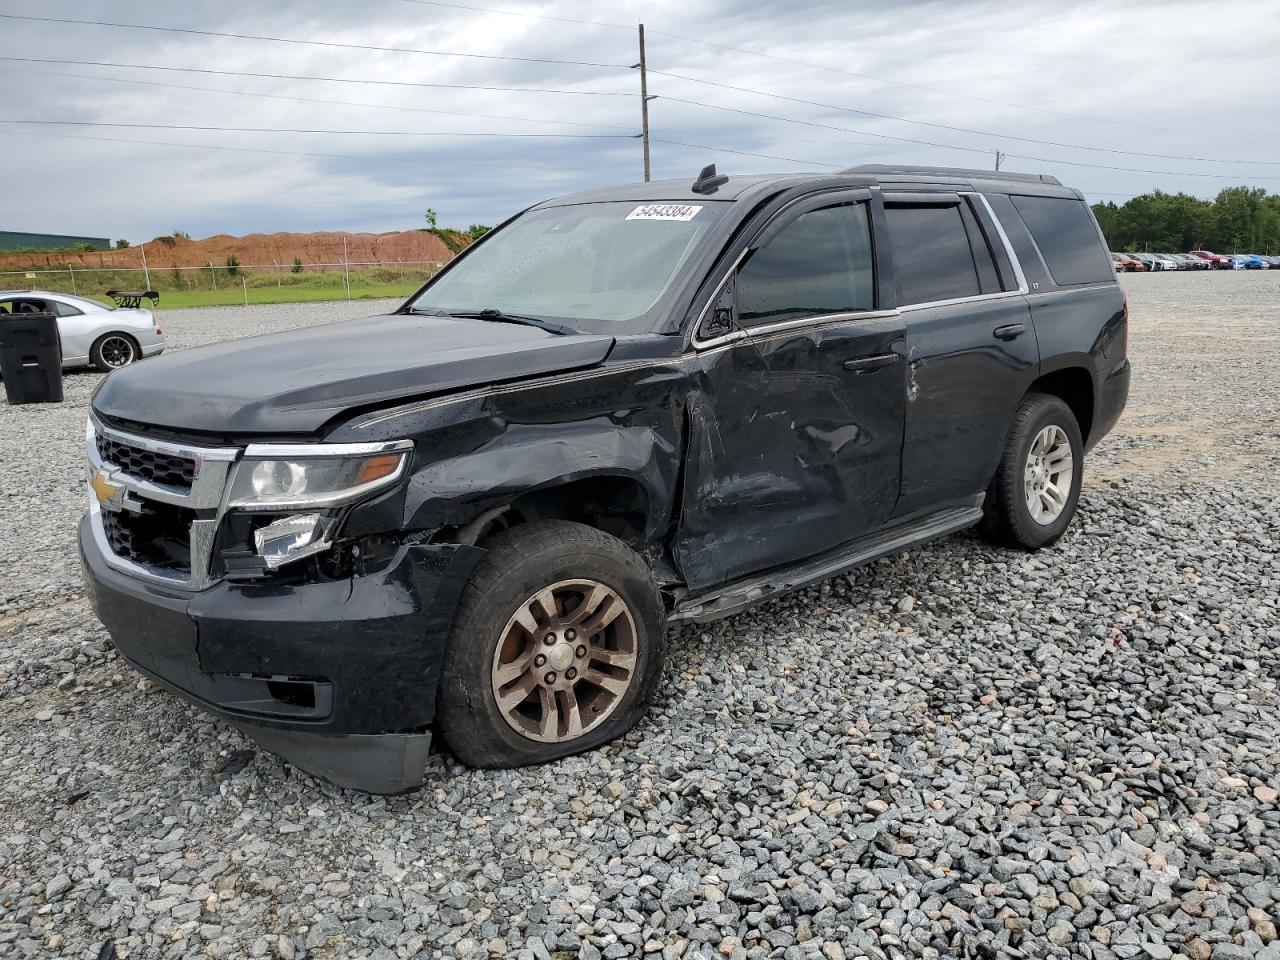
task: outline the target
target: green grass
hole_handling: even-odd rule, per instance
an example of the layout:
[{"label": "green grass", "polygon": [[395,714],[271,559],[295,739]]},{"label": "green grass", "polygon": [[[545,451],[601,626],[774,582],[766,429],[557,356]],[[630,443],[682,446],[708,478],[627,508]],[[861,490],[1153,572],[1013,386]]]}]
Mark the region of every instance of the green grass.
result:
[{"label": "green grass", "polygon": [[[263,304],[326,301],[347,299],[346,289],[340,287],[248,287],[248,304]],[[227,305],[245,305],[245,291],[239,287],[216,290],[179,290],[162,293],[158,308],[165,309]],[[405,298],[415,290],[419,284],[393,283],[358,283],[353,280],[350,299]]]},{"label": "green grass", "polygon": [[[160,294],[159,307],[163,309],[225,305],[262,304],[382,298],[403,298],[415,291],[432,272],[421,267],[388,266],[351,270],[349,295],[341,272],[250,271],[241,267],[235,275],[220,267],[215,278],[207,271],[182,271],[175,278],[173,270],[159,269],[151,271],[151,287]],[[34,280],[27,280],[20,271],[8,272],[0,278],[0,288],[34,288],[81,295],[107,302],[106,291],[110,289],[139,290],[145,285],[141,273],[133,270],[75,270],[75,286],[73,290],[70,273],[42,273]]]}]

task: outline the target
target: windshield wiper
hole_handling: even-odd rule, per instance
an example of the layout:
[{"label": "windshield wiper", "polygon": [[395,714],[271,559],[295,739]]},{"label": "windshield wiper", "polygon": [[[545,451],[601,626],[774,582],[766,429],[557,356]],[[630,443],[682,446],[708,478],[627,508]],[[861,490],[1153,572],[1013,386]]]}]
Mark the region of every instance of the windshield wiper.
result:
[{"label": "windshield wiper", "polygon": [[490,322],[501,322],[532,326],[556,335],[574,335],[580,332],[569,326],[544,320],[534,317],[509,313],[491,308],[487,308],[476,311],[467,311],[449,310],[449,316],[477,319]]}]

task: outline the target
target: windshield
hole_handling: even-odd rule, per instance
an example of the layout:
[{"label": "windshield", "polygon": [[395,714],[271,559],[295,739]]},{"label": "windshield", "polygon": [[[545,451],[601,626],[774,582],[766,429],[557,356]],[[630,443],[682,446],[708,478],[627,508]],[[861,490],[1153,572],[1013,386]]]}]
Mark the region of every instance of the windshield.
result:
[{"label": "windshield", "polygon": [[654,313],[680,268],[722,214],[723,204],[654,203],[644,204],[628,201],[549,207],[529,211],[499,231],[432,283],[410,306],[417,311],[470,312],[493,310],[562,322],[574,328],[607,333],[648,331],[654,327]]}]

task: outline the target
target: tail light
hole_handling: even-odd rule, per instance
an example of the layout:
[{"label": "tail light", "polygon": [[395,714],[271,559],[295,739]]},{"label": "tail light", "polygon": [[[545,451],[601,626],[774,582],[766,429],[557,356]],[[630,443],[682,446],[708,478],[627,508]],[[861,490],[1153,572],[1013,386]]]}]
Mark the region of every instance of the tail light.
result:
[{"label": "tail light", "polygon": [[1130,318],[1128,297],[1127,292],[1122,290],[1123,305],[1122,314],[1123,336],[1123,345],[1124,355],[1127,358],[1129,341],[1129,322]]}]

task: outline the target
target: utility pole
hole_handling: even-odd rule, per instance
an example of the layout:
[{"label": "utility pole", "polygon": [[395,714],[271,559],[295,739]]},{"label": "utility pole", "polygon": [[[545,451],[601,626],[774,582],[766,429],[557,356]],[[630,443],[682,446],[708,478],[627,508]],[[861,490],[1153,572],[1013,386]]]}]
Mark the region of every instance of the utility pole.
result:
[{"label": "utility pole", "polygon": [[647,93],[647,77],[644,26],[642,22],[638,26],[639,48],[639,61],[637,65],[640,73],[640,81],[642,108],[643,175],[646,182],[650,181],[650,156],[648,103],[651,98]]},{"label": "utility pole", "polygon": [[1005,158],[1005,154],[996,149],[995,154],[995,165],[994,169],[998,172],[1000,170],[1001,164]]}]

